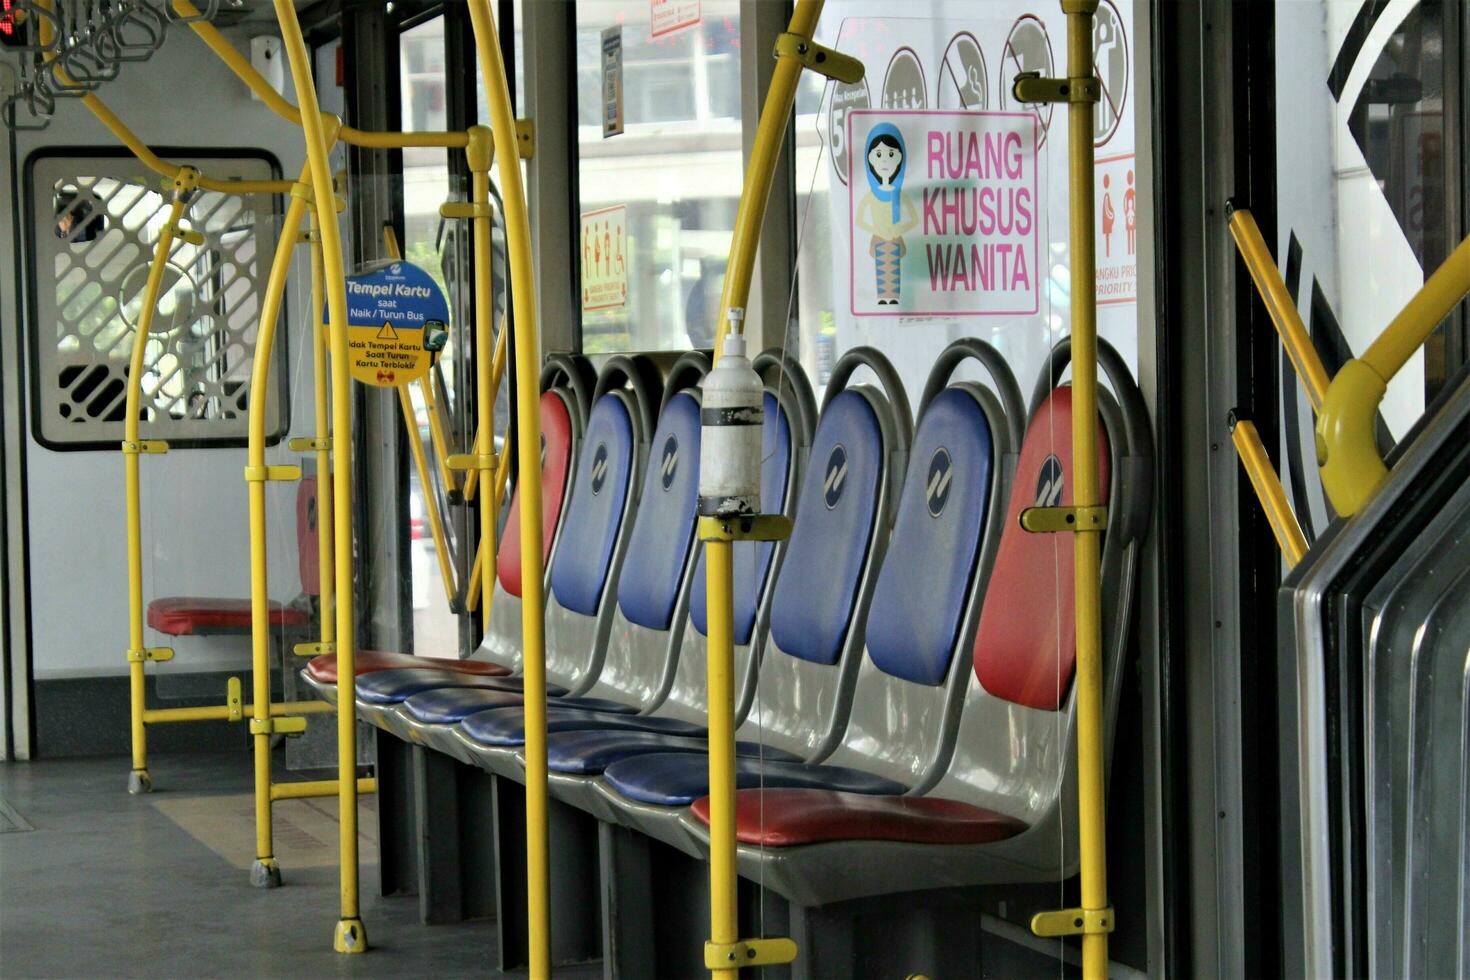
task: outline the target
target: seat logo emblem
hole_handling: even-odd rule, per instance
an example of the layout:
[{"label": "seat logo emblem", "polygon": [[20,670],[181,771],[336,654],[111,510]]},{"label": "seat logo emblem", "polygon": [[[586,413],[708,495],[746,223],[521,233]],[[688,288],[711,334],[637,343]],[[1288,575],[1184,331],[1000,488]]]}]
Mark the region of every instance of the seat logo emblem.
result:
[{"label": "seat logo emblem", "polygon": [[925,491],[928,509],[931,516],[937,518],[944,510],[952,484],[953,470],[951,457],[945,449],[941,447],[934,452],[928,467]]},{"label": "seat logo emblem", "polygon": [[1036,489],[1035,507],[1055,507],[1061,505],[1064,491],[1064,475],[1061,462],[1055,454],[1051,454],[1043,462],[1041,466]]},{"label": "seat logo emblem", "polygon": [[827,463],[823,488],[823,499],[828,510],[834,508],[840,499],[848,471],[848,458],[844,447],[839,444],[833,450]]},{"label": "seat logo emblem", "polygon": [[663,489],[667,492],[673,483],[678,463],[678,444],[675,436],[670,435],[665,444],[663,450],[661,464],[661,481]]},{"label": "seat logo emblem", "polygon": [[547,457],[547,442],[544,433],[540,436],[540,468],[544,471],[546,467]]},{"label": "seat logo emblem", "polygon": [[593,457],[591,472],[591,489],[594,494],[599,494],[605,482],[608,469],[609,459],[608,449],[606,443],[599,443]]}]

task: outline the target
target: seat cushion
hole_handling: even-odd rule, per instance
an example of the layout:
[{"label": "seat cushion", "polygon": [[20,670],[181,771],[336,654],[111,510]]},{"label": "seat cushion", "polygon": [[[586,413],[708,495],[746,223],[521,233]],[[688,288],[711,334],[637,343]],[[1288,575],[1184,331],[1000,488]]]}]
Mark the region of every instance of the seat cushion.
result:
[{"label": "seat cushion", "polygon": [[[548,738],[548,765],[554,771],[584,775],[598,775],[609,765],[622,759],[653,753],[686,752],[707,755],[708,743],[703,737],[672,735],[643,731],[605,730],[577,730],[552,733]],[[761,757],[763,747],[754,742],[736,742],[737,757]],[[764,752],[765,758],[793,762],[801,761],[796,755],[766,745]]]},{"label": "seat cushion", "polygon": [[523,702],[523,695],[518,691],[494,690],[478,688],[436,688],[410,696],[403,701],[403,707],[415,720],[430,724],[457,724],[468,716],[491,708],[504,707],[519,707]]},{"label": "seat cushion", "polygon": [[[190,597],[169,597],[152,600],[148,605],[146,615],[148,626],[157,631],[172,636],[248,633],[252,627],[251,600]],[[272,628],[302,628],[309,624],[310,616],[304,609],[269,602],[269,623]]]},{"label": "seat cushion", "polygon": [[[354,676],[390,669],[431,668],[481,676],[504,676],[509,674],[509,670],[501,665],[484,661],[420,657],[409,654],[371,650],[357,650],[354,655]],[[322,683],[335,683],[337,678],[336,655],[324,654],[309,661],[306,669],[312,678]]]},{"label": "seat cushion", "polygon": [[[481,688],[436,688],[407,698],[404,702],[405,709],[417,720],[433,724],[457,724],[473,714],[495,708],[518,708],[524,703],[521,691],[490,690]],[[566,699],[558,698],[556,704],[603,712],[622,713],[635,713],[636,707],[607,699],[578,697]]]},{"label": "seat cushion", "polygon": [[[416,694],[439,688],[479,688],[520,693],[523,678],[509,677],[477,676],[449,670],[416,668],[412,669],[391,669],[366,674],[356,679],[356,694],[359,699],[372,704],[397,704]],[[548,686],[548,693],[555,696],[565,693],[565,689]]]},{"label": "seat cushion", "polygon": [[[816,789],[773,788],[764,790],[744,788],[736,793],[736,838],[743,843],[777,847],[845,840],[871,840],[931,844],[980,844],[1006,839],[1026,830],[1026,824],[1011,817],[955,800],[928,797],[880,796]],[[691,810],[702,822],[709,823],[709,797],[695,801]]]},{"label": "seat cushion", "polygon": [[[548,705],[547,719],[548,732],[587,730],[624,730],[647,731],[678,735],[704,735],[704,729],[696,725],[670,718],[612,713]],[[461,726],[466,735],[483,744],[495,746],[519,746],[524,744],[524,711],[518,708],[503,708],[480,712],[465,719]]]},{"label": "seat cushion", "polygon": [[[668,806],[685,806],[708,794],[708,765],[705,756],[685,753],[661,753],[625,759],[607,766],[603,778],[621,794],[637,801]],[[876,795],[902,794],[908,788],[892,780],[847,767],[827,766],[736,757],[736,782],[739,789],[765,787],[806,787]]]}]

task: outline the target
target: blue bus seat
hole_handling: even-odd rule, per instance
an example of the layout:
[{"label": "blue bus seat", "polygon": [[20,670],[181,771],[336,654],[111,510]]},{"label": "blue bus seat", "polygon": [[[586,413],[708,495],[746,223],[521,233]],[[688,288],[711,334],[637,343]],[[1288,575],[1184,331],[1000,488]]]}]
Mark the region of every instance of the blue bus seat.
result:
[{"label": "blue bus seat", "polygon": [[[682,736],[644,731],[620,730],[578,730],[558,732],[548,738],[548,765],[551,770],[569,774],[588,776],[601,774],[607,766],[622,759],[648,753],[690,752],[704,758],[709,750],[704,736]],[[752,742],[736,742],[736,756],[764,758],[790,762],[800,761],[793,754]]]}]

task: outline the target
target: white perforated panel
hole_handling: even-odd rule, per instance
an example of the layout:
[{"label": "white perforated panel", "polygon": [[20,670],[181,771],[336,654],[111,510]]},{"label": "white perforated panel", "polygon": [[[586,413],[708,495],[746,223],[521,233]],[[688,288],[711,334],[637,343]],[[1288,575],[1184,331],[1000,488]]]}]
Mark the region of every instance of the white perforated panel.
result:
[{"label": "white perforated panel", "polygon": [[[33,255],[31,348],[33,425],[37,440],[54,448],[115,448],[122,435],[130,358],[150,263],[170,205],[158,179],[130,158],[56,155],[33,159],[29,175],[29,229]],[[175,239],[145,354],[140,415],[143,437],[184,445],[239,441],[245,438],[248,386],[263,286],[276,239],[274,204],[266,195],[232,196],[200,191],[190,203],[182,224],[205,235],[203,246]],[[262,159],[226,158],[201,162],[210,175],[270,180],[273,167]],[[267,432],[278,435],[286,417],[284,372],[277,367],[269,393]],[[285,354],[281,337],[275,349]]]}]

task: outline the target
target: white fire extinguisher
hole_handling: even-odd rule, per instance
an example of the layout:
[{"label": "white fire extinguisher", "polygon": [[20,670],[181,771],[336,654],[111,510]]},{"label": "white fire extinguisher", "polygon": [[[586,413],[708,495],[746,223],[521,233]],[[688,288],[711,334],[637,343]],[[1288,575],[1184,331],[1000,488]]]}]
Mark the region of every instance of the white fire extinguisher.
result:
[{"label": "white fire extinguisher", "polygon": [[718,362],[703,380],[703,390],[698,511],[701,516],[730,517],[760,514],[760,483],[764,390],[760,376],[754,371],[746,355],[742,309],[729,310],[729,326]]}]

